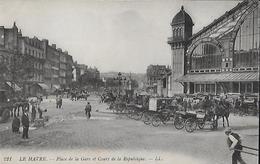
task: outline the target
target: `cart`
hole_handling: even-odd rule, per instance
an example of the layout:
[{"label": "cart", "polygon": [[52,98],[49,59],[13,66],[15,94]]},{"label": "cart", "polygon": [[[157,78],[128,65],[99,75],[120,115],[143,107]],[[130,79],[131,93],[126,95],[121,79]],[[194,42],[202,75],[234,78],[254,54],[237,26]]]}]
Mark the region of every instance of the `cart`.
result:
[{"label": "cart", "polygon": [[213,130],[217,129],[217,119],[216,119],[214,114],[208,114],[200,110],[201,111],[192,111],[186,112],[185,128],[186,131],[190,133],[197,129],[197,126],[199,129],[203,129],[205,125],[209,125],[212,131]]},{"label": "cart", "polygon": [[168,117],[169,119],[168,115],[166,118],[165,111],[163,115],[162,116],[162,111],[166,109],[170,105],[173,100],[173,98],[150,98],[149,101],[149,106],[147,111],[143,112],[143,122],[147,125],[152,124],[154,122],[153,126],[159,126],[159,122],[163,122],[164,123],[169,120]]}]

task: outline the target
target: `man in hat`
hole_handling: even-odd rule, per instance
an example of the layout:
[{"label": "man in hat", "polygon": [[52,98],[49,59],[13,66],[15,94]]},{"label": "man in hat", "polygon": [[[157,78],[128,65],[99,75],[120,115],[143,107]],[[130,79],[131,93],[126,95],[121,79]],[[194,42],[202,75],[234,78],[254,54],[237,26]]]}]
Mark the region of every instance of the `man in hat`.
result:
[{"label": "man in hat", "polygon": [[29,117],[28,110],[25,110],[23,113],[22,117],[21,120],[22,118],[23,131],[22,138],[24,139],[28,139],[28,135],[29,125]]},{"label": "man in hat", "polygon": [[228,128],[225,130],[225,134],[228,136],[227,141],[228,146],[231,151],[234,150],[233,154],[232,155],[232,164],[237,164],[238,160],[241,164],[246,164],[242,158],[241,156],[242,146],[241,140],[240,136],[236,133],[232,132],[231,128]]},{"label": "man in hat", "polygon": [[203,105],[202,103],[203,107],[204,111],[205,109],[206,114],[207,114],[211,111],[212,105],[213,107],[211,100],[210,101],[209,96],[206,96],[204,100],[203,101]]}]

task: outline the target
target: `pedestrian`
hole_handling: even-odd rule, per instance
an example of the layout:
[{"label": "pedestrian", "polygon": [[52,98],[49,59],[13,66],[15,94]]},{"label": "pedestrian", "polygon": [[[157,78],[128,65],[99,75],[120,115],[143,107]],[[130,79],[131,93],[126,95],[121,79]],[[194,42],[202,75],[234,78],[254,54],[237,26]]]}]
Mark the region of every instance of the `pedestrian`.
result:
[{"label": "pedestrian", "polygon": [[59,106],[59,98],[57,94],[56,96],[56,108],[60,107]]},{"label": "pedestrian", "polygon": [[42,111],[39,105],[37,108],[39,115],[39,119],[40,119],[44,118],[42,116]]},{"label": "pedestrian", "polygon": [[34,103],[33,102],[32,107],[31,120],[31,122],[35,122],[34,121],[36,117],[36,107]]},{"label": "pedestrian", "polygon": [[62,97],[63,96],[59,95],[59,108],[63,107],[62,106]]},{"label": "pedestrian", "polygon": [[225,134],[228,136],[227,141],[228,146],[230,150],[230,151],[234,151],[232,155],[232,164],[237,164],[238,160],[241,164],[246,164],[244,160],[242,159],[241,154],[242,148],[241,137],[236,133],[232,132],[231,128],[227,128],[229,129],[225,130]]},{"label": "pedestrian", "polygon": [[62,99],[61,95],[57,95],[59,96],[56,96],[56,108],[59,108],[59,110],[62,106]]},{"label": "pedestrian", "polygon": [[28,110],[25,110],[22,116],[22,121],[23,131],[22,138],[24,139],[28,139],[28,135],[29,125],[29,119]]},{"label": "pedestrian", "polygon": [[87,119],[90,119],[91,115],[91,108],[92,108],[89,102],[88,102],[85,108],[85,113],[87,117]]},{"label": "pedestrian", "polygon": [[15,114],[12,122],[12,132],[15,133],[21,133],[19,132],[20,124],[20,120]]}]

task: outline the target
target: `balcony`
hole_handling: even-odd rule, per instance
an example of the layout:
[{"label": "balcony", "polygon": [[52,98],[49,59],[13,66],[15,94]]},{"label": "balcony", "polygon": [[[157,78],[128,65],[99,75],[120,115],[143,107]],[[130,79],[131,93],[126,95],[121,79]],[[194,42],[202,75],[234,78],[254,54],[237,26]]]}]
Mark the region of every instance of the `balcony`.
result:
[{"label": "balcony", "polygon": [[167,42],[169,44],[171,44],[175,42],[179,42],[184,41],[183,37],[181,36],[177,36],[173,37],[168,37]]}]

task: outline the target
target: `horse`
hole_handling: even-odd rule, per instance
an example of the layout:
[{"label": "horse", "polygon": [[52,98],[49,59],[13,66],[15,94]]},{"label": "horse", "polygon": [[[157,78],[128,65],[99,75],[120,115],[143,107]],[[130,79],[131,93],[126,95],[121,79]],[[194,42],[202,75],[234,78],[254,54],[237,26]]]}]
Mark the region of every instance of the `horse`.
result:
[{"label": "horse", "polygon": [[213,104],[214,114],[215,112],[217,127],[218,125],[218,119],[222,117],[223,120],[223,127],[225,127],[225,123],[224,122],[225,122],[224,118],[225,118],[227,122],[227,126],[229,127],[229,121],[228,117],[229,119],[231,105],[230,103],[223,101],[223,103],[219,102],[221,101],[215,100],[215,102]]}]

